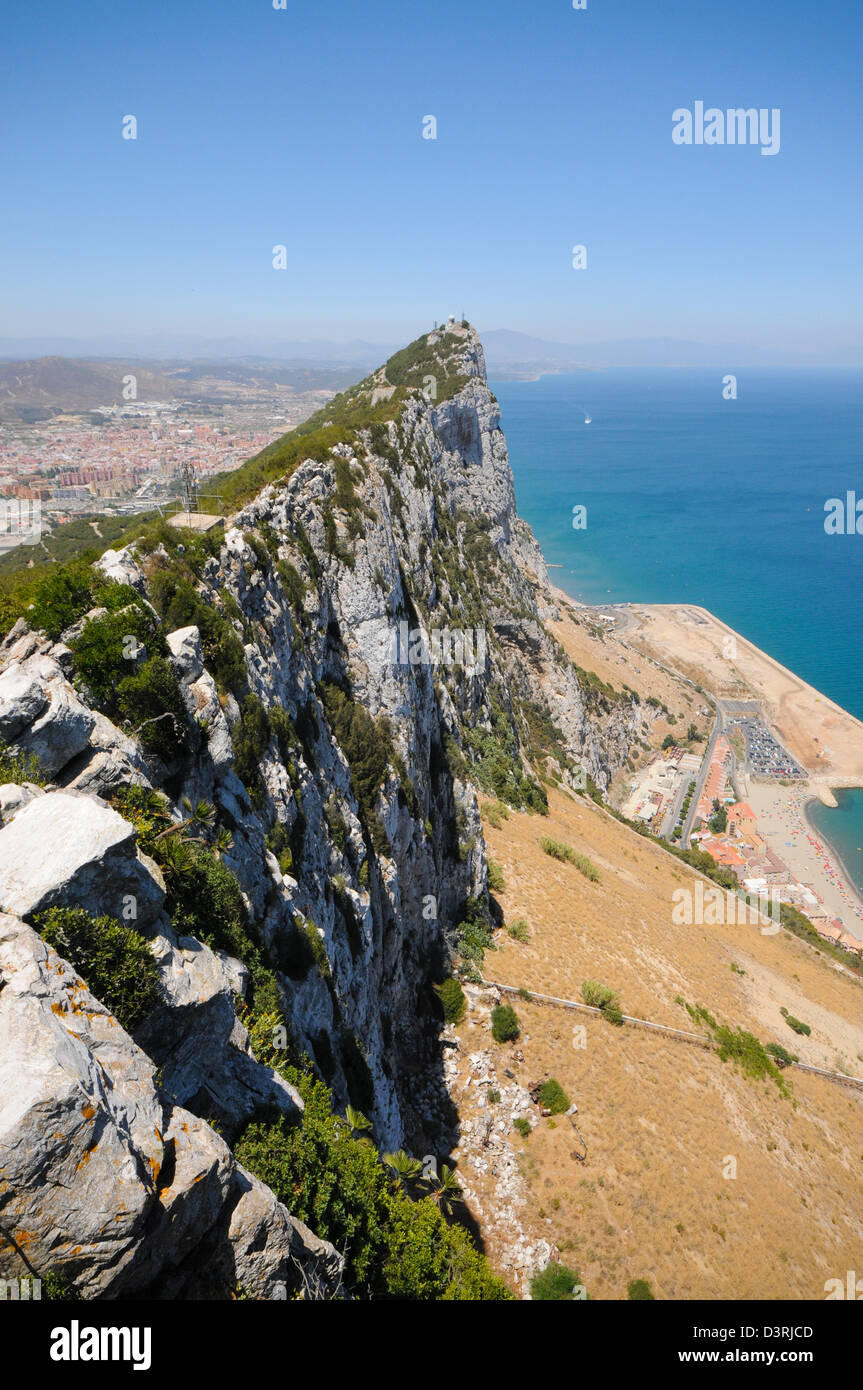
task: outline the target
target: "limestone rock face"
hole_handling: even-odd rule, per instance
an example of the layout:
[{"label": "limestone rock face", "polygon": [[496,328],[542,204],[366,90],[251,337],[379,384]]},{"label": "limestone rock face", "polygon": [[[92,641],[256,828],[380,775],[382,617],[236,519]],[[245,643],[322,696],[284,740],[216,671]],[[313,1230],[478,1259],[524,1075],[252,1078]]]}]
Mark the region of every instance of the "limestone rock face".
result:
[{"label": "limestone rock face", "polygon": [[[226,1143],[261,1106],[299,1119],[301,1099],[278,1075],[255,1059],[236,1004],[250,989],[247,967],[172,928],[159,871],[136,850],[133,828],[105,803],[116,787],[134,783],[160,793],[178,832],[200,801],[213,807],[213,827],[201,836],[239,883],[256,949],[274,972],[292,1040],[328,1079],[337,1108],[352,1104],[368,1115],[379,1147],[444,1155],[453,1127],[432,990],[469,900],[486,900],[487,862],[477,798],[490,748],[503,753],[513,786],[535,788],[538,762],[566,781],[578,763],[601,788],[625,760],[643,715],[624,695],[603,705],[542,625],[556,611],[545,565],[529,527],[518,518],[505,440],[476,334],[459,326],[427,337],[445,393],[426,392],[417,381],[399,395],[397,417],[359,427],[344,441],[299,461],[228,520],[220,550],[194,572],[198,598],[223,619],[243,658],[225,690],[223,672],[207,670],[198,627],[166,634],[186,713],[191,754],[169,770],[97,710],[75,685],[75,653],[18,623],[0,647],[0,734],[14,751],[34,751],[56,788],[0,788],[0,904],[8,969],[0,996],[0,1059],[11,1058],[0,1093],[0,1167],[9,1160],[14,1180],[0,1187],[0,1229],[30,1232],[36,1268],[62,1267],[86,1296],[224,1297],[236,1284],[269,1298],[300,1269],[308,1292],[331,1297],[339,1282],[339,1256],[291,1217],[270,1191],[236,1164]],[[159,965],[165,999],[131,1039],[21,920],[55,903],[127,920],[130,898]],[[104,575],[148,594],[142,558],[127,550],[106,552],[97,566]],[[446,631],[471,644],[471,660],[428,655]],[[381,368],[364,388],[369,405],[393,400],[397,388]],[[549,754],[531,747],[530,711],[557,732]],[[412,635],[422,637],[420,661],[409,658]],[[159,549],[146,568],[173,563]]]},{"label": "limestone rock face", "polygon": [[96,562],[96,566],[106,578],[116,582],[130,585],[143,594],[146,589],[146,581],[144,573],[128,548],[118,550],[108,549]]},{"label": "limestone rock face", "polygon": [[175,667],[183,680],[189,685],[201,678],[204,667],[203,654],[199,629],[195,626],[189,626],[167,634],[166,640],[172,655]]},{"label": "limestone rock face", "polygon": [[[264,1186],[237,1165],[225,1141],[197,1116],[165,1100],[155,1084],[153,1064],[81,982],[73,970],[22,921],[7,915],[0,916],[0,1205],[0,1269],[8,1277],[61,1268],[84,1297],[228,1297],[241,1281],[261,1297],[280,1296],[279,1282],[297,1279],[291,1255],[308,1256],[308,1276],[321,1279],[329,1294],[337,1290],[342,1263],[335,1249],[313,1239]],[[202,1246],[210,1257],[201,1263],[194,1255]]]},{"label": "limestone rock face", "polygon": [[7,742],[11,742],[41,714],[47,703],[47,697],[41,682],[21,664],[16,663],[0,674],[0,735]]},{"label": "limestone rock face", "polygon": [[218,1120],[221,1132],[231,1135],[259,1109],[279,1108],[289,1119],[298,1120],[304,1107],[299,1094],[278,1073],[254,1060],[247,1031],[236,1016],[235,1000],[246,992],[249,972],[237,961],[189,937],[180,937],[175,946],[162,936],[152,945],[159,965],[166,1004],[156,1009],[136,1033],[136,1040],[161,1068],[163,1090],[176,1102]]},{"label": "limestone rock face", "polygon": [[137,850],[133,827],[108,806],[96,799],[64,791],[54,791],[30,801],[0,833],[0,910],[27,919],[52,906],[84,907],[93,915],[106,914],[125,921],[130,918],[129,904],[134,900],[135,922],[142,928],[156,920],[164,901],[164,889]]},{"label": "limestone rock face", "polygon": [[11,663],[0,676],[0,721],[4,716],[9,733],[3,735],[12,745],[12,752],[32,753],[38,758],[41,770],[48,774],[56,773],[87,747],[96,721],[93,712],[84,704],[55,661],[46,656],[33,656],[23,663]]}]

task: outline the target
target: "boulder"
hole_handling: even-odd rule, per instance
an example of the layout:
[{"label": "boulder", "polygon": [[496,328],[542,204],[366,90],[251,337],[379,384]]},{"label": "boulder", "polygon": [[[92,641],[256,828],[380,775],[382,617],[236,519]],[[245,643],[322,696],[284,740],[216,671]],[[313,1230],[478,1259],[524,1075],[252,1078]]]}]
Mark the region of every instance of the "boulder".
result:
[{"label": "boulder", "polygon": [[134,828],[112,809],[93,798],[66,791],[54,791],[37,798],[18,812],[13,821],[0,829],[0,910],[31,921],[35,914],[53,906],[83,907],[95,915],[106,914],[121,920],[129,920],[129,908],[134,898],[136,926],[146,927],[158,917],[164,901],[164,891],[151,866],[137,851]]},{"label": "boulder", "polygon": [[163,1089],[174,1102],[216,1121],[229,1138],[259,1109],[277,1107],[289,1120],[299,1120],[305,1107],[299,1093],[274,1070],[255,1061],[247,1031],[236,1015],[235,1000],[246,992],[249,971],[240,962],[189,937],[180,937],[175,946],[165,936],[154,939],[153,948],[160,967],[165,1004],[152,1013],[136,1036],[138,1041],[161,1068]]},{"label": "boulder", "polygon": [[[20,920],[0,915],[0,1105],[0,1230],[16,1244],[11,1250],[0,1236],[0,1262],[8,1276],[63,1267],[88,1297],[105,1291],[133,1259],[144,1232],[164,1154],[162,1108],[152,1083],[152,1065],[103,1006],[90,995],[73,969]],[[27,1265],[16,1255],[19,1247],[26,1255]]]},{"label": "boulder", "polygon": [[175,631],[167,635],[166,640],[173,659],[173,663],[184,682],[190,684],[198,680],[203,673],[204,663],[200,632],[197,626],[192,625]]},{"label": "boulder", "polygon": [[94,564],[94,568],[100,571],[107,579],[130,585],[143,594],[146,590],[146,578],[143,571],[134,558],[131,551],[125,547],[119,550],[108,549]]},{"label": "boulder", "polygon": [[17,735],[13,745],[13,751],[31,752],[38,758],[41,769],[48,775],[56,773],[87,747],[95,722],[95,715],[82,702],[56,663],[47,658],[35,658],[27,670],[35,681],[41,683],[43,694],[43,709],[36,719]]},{"label": "boulder", "polygon": [[42,788],[32,782],[19,783],[7,783],[0,785],[0,826],[12,820],[17,813],[37,797],[45,794]]},{"label": "boulder", "polygon": [[332,1246],[318,1240],[280,1204],[269,1189],[237,1165],[225,1141],[198,1117],[165,1102],[156,1084],[153,1063],[86,988],[74,970],[21,920],[0,914],[0,1234],[0,1269],[5,1277],[44,1276],[50,1269],[65,1275],[83,1298],[230,1298],[238,1286],[261,1298],[282,1297],[299,1282],[320,1297],[335,1296],[344,1262]]},{"label": "boulder", "polygon": [[41,682],[29,671],[18,662],[7,667],[0,676],[0,735],[7,743],[11,742],[41,714],[47,703],[47,697]]}]

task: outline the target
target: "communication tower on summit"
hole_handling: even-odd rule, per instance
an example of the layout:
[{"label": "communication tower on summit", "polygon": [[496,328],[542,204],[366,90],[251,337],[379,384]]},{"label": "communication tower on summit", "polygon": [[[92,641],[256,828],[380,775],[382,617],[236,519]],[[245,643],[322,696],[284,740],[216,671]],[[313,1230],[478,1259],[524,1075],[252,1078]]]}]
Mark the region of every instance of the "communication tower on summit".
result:
[{"label": "communication tower on summit", "polygon": [[182,486],[183,490],[184,510],[188,513],[196,512],[200,510],[198,491],[198,482],[194,464],[191,460],[187,460],[182,463],[181,472]]}]

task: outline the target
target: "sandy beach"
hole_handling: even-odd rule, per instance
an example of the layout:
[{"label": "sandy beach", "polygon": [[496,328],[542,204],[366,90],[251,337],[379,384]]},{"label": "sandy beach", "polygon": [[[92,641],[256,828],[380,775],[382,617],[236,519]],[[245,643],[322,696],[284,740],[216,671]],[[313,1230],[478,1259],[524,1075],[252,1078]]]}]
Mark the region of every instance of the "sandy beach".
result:
[{"label": "sandy beach", "polygon": [[863,905],[852,884],[843,864],[830,845],[815,830],[806,816],[805,807],[811,796],[807,790],[752,782],[749,787],[748,800],[757,817],[759,831],[767,840],[771,848],[784,862],[798,881],[811,889],[820,897],[829,915],[841,919],[846,930],[859,939],[863,939]]},{"label": "sandy beach", "polygon": [[809,822],[804,807],[815,795],[828,805],[836,805],[831,787],[863,786],[863,723],[707,611],[694,605],[631,605],[622,614],[617,639],[631,651],[650,656],[702,687],[714,697],[730,700],[757,700],[767,723],[809,774],[807,782],[797,787],[746,780],[740,790],[756,814],[759,830],[796,880],[815,891],[829,916],[839,918],[848,932],[863,940],[863,903],[838,855]]}]

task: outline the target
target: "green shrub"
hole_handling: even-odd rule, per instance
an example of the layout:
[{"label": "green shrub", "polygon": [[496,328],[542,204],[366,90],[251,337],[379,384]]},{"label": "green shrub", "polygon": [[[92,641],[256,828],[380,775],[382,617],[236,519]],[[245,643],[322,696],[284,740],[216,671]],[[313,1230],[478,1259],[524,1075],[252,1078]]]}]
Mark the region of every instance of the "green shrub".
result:
[{"label": "green shrub", "polygon": [[130,732],[138,738],[144,748],[170,763],[182,757],[188,752],[190,744],[189,722],[177,679],[168,661],[157,656],[144,662],[134,673],[122,679],[117,687],[114,705],[118,718],[128,724]]},{"label": "green shrub", "polygon": [[513,1125],[522,1138],[527,1138],[531,1132],[531,1126],[529,1120],[523,1117],[518,1117],[513,1121]]},{"label": "green shrub", "polygon": [[306,1107],[300,1123],[292,1126],[282,1116],[256,1120],[247,1126],[234,1147],[237,1159],[274,1190],[279,1200],[290,1204],[291,1213],[345,1253],[347,1289],[358,1298],[385,1297],[420,1300],[498,1300],[512,1297],[460,1226],[450,1226],[430,1196],[415,1202],[403,1191],[395,1191],[372,1143],[354,1136],[345,1121],[331,1113],[331,1094],[325,1085],[303,1072],[280,1065],[276,1056],[265,1058],[299,1089]]},{"label": "green shrub", "polygon": [[220,691],[239,693],[247,682],[244,647],[226,614],[215,609],[197,590],[188,575],[176,565],[156,572],[149,586],[150,598],[162,618],[167,632],[193,624],[199,628],[205,664]]},{"label": "green shrub", "polygon": [[550,1078],[543,1083],[539,1092],[539,1103],[542,1108],[550,1111],[553,1115],[565,1113],[570,1107],[570,1101],[559,1082],[555,1078]]},{"label": "green shrub", "polygon": [[509,818],[510,811],[506,804],[500,801],[494,801],[486,804],[482,809],[482,813],[490,825],[495,829],[500,829],[503,821]]},{"label": "green shrub", "polygon": [[[620,1015],[620,1005],[618,996],[612,989],[596,981],[587,979],[583,982],[581,988],[582,998],[587,1005],[600,1009],[608,1018],[613,1014]],[[619,1018],[615,1017],[610,1021],[617,1022]]]},{"label": "green shrub", "polygon": [[544,836],[540,841],[540,847],[550,856],[560,861],[570,863],[592,882],[598,882],[600,877],[599,872],[596,867],[588,857],[575,851],[571,847]]},{"label": "green shrub", "polygon": [[79,620],[93,605],[92,590],[95,574],[85,561],[74,561],[67,565],[52,568],[36,588],[32,609],[26,616],[31,627],[43,631],[53,640],[58,639],[62,632]]},{"label": "green shrub", "polygon": [[35,923],[42,938],[81,975],[91,993],[112,1013],[127,1032],[132,1033],[161,1000],[161,989],[157,964],[147,941],[133,929],[107,916],[94,917],[81,908],[52,908],[36,916]]},{"label": "green shrub", "polygon": [[485,950],[495,950],[487,910],[484,904],[477,898],[468,898],[463,909],[463,917],[457,928],[456,940],[457,950],[462,959],[477,966],[482,964]]},{"label": "green shrub", "polygon": [[244,699],[241,709],[241,718],[232,728],[231,735],[234,752],[234,769],[249,792],[253,805],[260,809],[265,797],[265,786],[261,770],[261,764],[271,738],[271,726],[266,708],[255,694],[250,694]]},{"label": "green shrub", "polygon": [[783,1007],[780,1011],[789,1027],[797,1034],[807,1036],[811,1035],[811,1027],[790,1014],[787,1009]]},{"label": "green shrub", "polygon": [[771,1042],[765,1045],[765,1052],[775,1059],[778,1066],[785,1067],[798,1060],[797,1055],[788,1052],[782,1045],[775,1042]]},{"label": "green shrub", "polygon": [[531,1298],[535,1301],[553,1301],[572,1300],[574,1289],[582,1287],[579,1274],[562,1263],[554,1262],[549,1264],[540,1272],[533,1277],[530,1284]]},{"label": "green shrub", "polygon": [[493,1088],[488,1090],[487,1095],[487,1104],[499,1104],[501,1099],[501,1094],[499,1090]]},{"label": "green shrub", "polygon": [[491,1014],[492,1033],[494,1040],[500,1043],[516,1040],[520,1034],[520,1029],[516,1013],[510,1005],[499,1004],[492,1009]]},{"label": "green shrub", "polygon": [[510,937],[524,944],[528,943],[530,939],[530,930],[527,922],[524,918],[520,918],[515,921],[506,925],[507,932]]},{"label": "green shrub", "polygon": [[7,745],[0,740],[0,784],[9,783],[21,784],[28,781],[38,785],[47,785],[48,778],[41,771],[38,757],[33,752],[24,752],[12,753]]},{"label": "green shrub", "polygon": [[146,656],[166,655],[166,644],[157,617],[146,608],[133,592],[134,601],[124,608],[86,621],[80,635],[70,642],[76,675],[100,706],[110,713],[114,708],[118,685],[126,677],[135,673],[137,658],[136,652],[143,648]]},{"label": "green shrub", "polygon": [[629,1282],[627,1288],[627,1298],[632,1301],[654,1301],[655,1298],[649,1281],[642,1279],[636,1279]]},{"label": "green shrub", "polygon": [[461,984],[457,978],[451,977],[435,987],[435,991],[440,999],[444,1014],[444,1018],[447,1023],[457,1024],[464,1018],[467,1007],[467,1001]]},{"label": "green shrub", "polygon": [[352,786],[362,815],[377,849],[387,849],[386,836],[376,810],[378,793],[386,780],[394,753],[388,729],[384,721],[375,721],[364,706],[353,700],[348,693],[332,682],[323,682],[322,690],[328,722],[350,768]]},{"label": "green shrub", "polygon": [[488,884],[489,890],[501,893],[505,891],[505,883],[501,866],[492,860],[488,860]]}]

